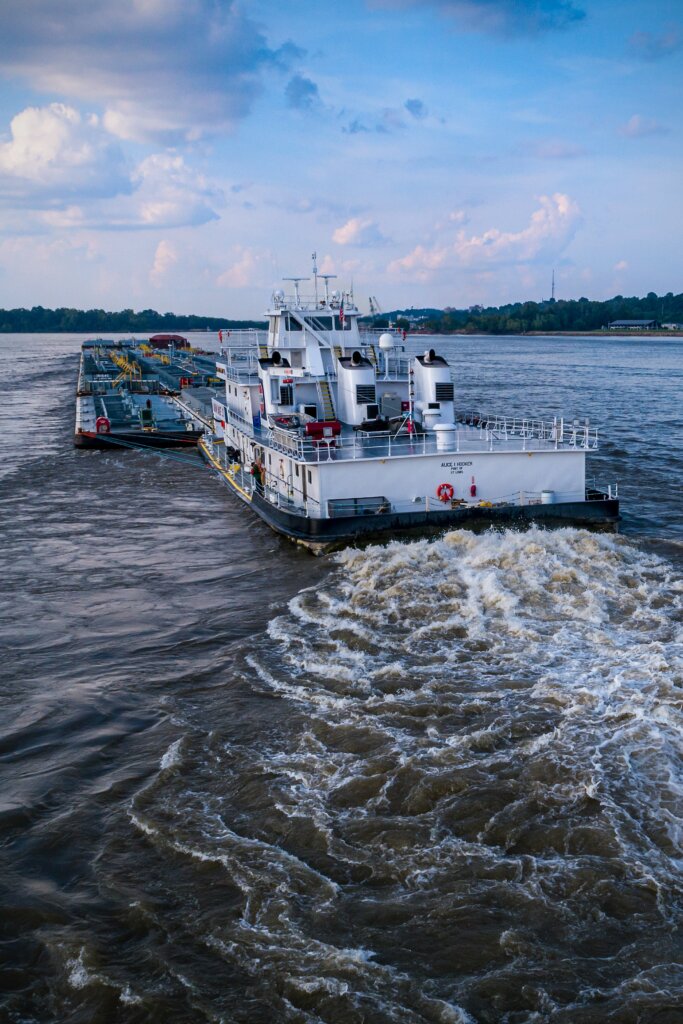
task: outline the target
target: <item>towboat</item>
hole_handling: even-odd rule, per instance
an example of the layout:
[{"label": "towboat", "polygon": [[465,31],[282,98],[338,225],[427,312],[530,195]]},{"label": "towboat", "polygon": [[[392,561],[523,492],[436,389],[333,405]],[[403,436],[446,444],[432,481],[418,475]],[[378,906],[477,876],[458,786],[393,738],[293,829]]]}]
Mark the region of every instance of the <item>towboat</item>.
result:
[{"label": "towboat", "polygon": [[231,332],[216,361],[216,374],[225,386],[212,400],[213,426],[199,441],[200,452],[236,495],[276,531],[318,553],[359,541],[448,528],[537,523],[615,527],[620,518],[617,488],[586,487],[586,457],[598,448],[598,430],[587,420],[542,419],[456,409],[453,377],[447,360],[433,348],[409,357],[402,334],[364,332],[352,291],[330,290],[334,275],[319,275],[314,257],[312,294],[304,295],[301,286],[311,278],[288,278],[292,294],[276,289],[267,312],[267,331]]}]

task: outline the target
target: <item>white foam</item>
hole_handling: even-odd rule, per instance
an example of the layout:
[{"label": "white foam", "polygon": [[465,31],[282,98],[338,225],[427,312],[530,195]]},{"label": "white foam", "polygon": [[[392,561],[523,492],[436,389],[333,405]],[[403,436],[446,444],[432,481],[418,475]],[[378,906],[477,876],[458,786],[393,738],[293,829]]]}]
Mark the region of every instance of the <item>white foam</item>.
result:
[{"label": "white foam", "polygon": [[182,737],[172,743],[161,758],[160,765],[161,770],[168,770],[179,765],[182,761],[181,750],[183,739]]},{"label": "white foam", "polygon": [[91,984],[95,983],[97,979],[95,975],[91,973],[84,963],[85,951],[83,947],[79,952],[78,957],[67,960],[66,965],[68,973],[68,982],[73,988],[82,989]]},{"label": "white foam", "polygon": [[[375,890],[430,907],[440,893],[454,894],[465,876],[504,886],[522,907],[527,900],[552,910],[561,929],[585,928],[585,880],[599,858],[595,851],[604,840],[605,864],[618,859],[632,886],[641,886],[668,928],[683,861],[680,765],[683,706],[677,613],[682,593],[669,565],[620,538],[572,530],[531,530],[524,534],[451,532],[442,539],[343,552],[324,584],[297,596],[245,659],[251,678],[297,708],[295,731],[278,730],[276,742],[240,750],[240,770],[262,786],[269,808],[254,827],[258,840],[229,828],[223,804],[207,801],[193,835],[188,833],[183,801],[173,806],[183,827],[175,831],[167,816],[134,811],[133,821],[155,841],[193,859],[222,865],[243,896],[242,914],[221,932],[204,937],[209,946],[282,992],[282,979],[312,1001],[336,995],[355,1006],[382,1008],[388,1019],[468,1024],[472,1019],[456,1004],[434,999],[398,971],[374,959],[373,951],[316,939],[325,914],[337,915],[346,892],[343,879],[371,871]],[[333,864],[327,875],[313,869],[295,841],[296,856],[284,849],[300,822],[315,833],[315,850]],[[501,927],[500,946],[512,958],[533,956],[534,940],[515,928]],[[535,987],[530,1020],[554,1013],[551,996]],[[470,825],[468,798],[481,783],[483,796]],[[179,763],[178,740],[162,758],[162,769]],[[565,819],[586,833],[587,853]],[[185,783],[178,772],[161,782],[171,787]],[[590,921],[605,916],[597,899]],[[506,799],[486,801],[499,785]]]}]

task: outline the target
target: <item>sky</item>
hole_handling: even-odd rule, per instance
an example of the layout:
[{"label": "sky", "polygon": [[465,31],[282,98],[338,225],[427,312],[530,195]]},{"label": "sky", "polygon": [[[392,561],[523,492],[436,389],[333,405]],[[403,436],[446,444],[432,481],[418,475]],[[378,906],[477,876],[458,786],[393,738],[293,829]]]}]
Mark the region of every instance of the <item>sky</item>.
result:
[{"label": "sky", "polygon": [[369,0],[276,2],[267,0],[0,0],[0,307],[134,308],[240,318],[261,317],[282,277],[309,275],[314,250],[322,273],[337,274],[336,287],[351,288],[363,312],[373,295],[381,309],[486,305],[550,298],[553,270],[557,299],[683,292],[682,193],[683,0]]}]

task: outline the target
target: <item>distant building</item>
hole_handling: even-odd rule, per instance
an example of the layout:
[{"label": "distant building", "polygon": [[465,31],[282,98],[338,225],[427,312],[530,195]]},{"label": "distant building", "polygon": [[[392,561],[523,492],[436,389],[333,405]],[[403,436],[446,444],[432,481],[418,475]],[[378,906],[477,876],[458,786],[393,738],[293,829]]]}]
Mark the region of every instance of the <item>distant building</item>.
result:
[{"label": "distant building", "polygon": [[683,324],[677,323],[662,323],[661,325],[662,329],[674,331],[683,330]]},{"label": "distant building", "polygon": [[654,319],[650,320],[619,320],[608,323],[608,329],[613,330],[649,330],[658,329],[659,325]]},{"label": "distant building", "polygon": [[186,349],[190,347],[186,338],[176,334],[158,334],[149,338],[148,343],[151,347],[156,349],[165,350],[172,346],[178,349]]}]

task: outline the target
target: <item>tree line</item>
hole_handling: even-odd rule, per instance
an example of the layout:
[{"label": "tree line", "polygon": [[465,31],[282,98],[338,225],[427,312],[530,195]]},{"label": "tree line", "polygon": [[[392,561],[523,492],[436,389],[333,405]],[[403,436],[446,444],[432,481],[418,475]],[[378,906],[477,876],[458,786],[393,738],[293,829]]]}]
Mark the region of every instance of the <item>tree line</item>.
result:
[{"label": "tree line", "polygon": [[[469,333],[516,334],[529,332],[592,331],[603,329],[612,321],[630,319],[654,320],[659,323],[683,323],[683,294],[668,293],[662,296],[650,291],[644,298],[616,296],[606,301],[593,301],[584,297],[574,300],[552,300],[517,303],[495,307],[472,306],[467,309],[426,309],[397,310],[379,317],[363,319],[377,328],[387,327],[390,323],[407,330],[418,326],[432,333]],[[0,309],[0,333],[21,333],[59,332],[103,334],[107,332],[145,334],[168,332],[263,328],[265,322],[157,312],[151,308],[137,312],[129,308],[115,313],[99,309],[81,310],[70,308],[48,309],[40,306],[30,308]]]},{"label": "tree line", "polygon": [[0,309],[0,333],[29,333],[52,332],[89,333],[100,335],[109,332],[142,334],[229,329],[262,328],[266,325],[261,321],[239,320],[191,315],[178,315],[169,312],[163,313],[150,309],[135,312],[132,308],[113,313],[100,309],[81,310],[70,308],[48,309],[40,306],[30,308]]},{"label": "tree line", "polygon": [[389,322],[407,330],[416,326],[434,333],[451,333],[455,332],[501,334],[516,334],[529,332],[580,331],[594,331],[603,329],[614,320],[653,320],[659,323],[683,323],[683,294],[674,295],[671,291],[662,297],[651,291],[644,298],[616,296],[606,301],[594,301],[583,297],[573,300],[547,300],[539,303],[529,301],[494,307],[473,306],[467,309],[423,310],[397,310],[372,321],[376,327],[388,326]]}]

